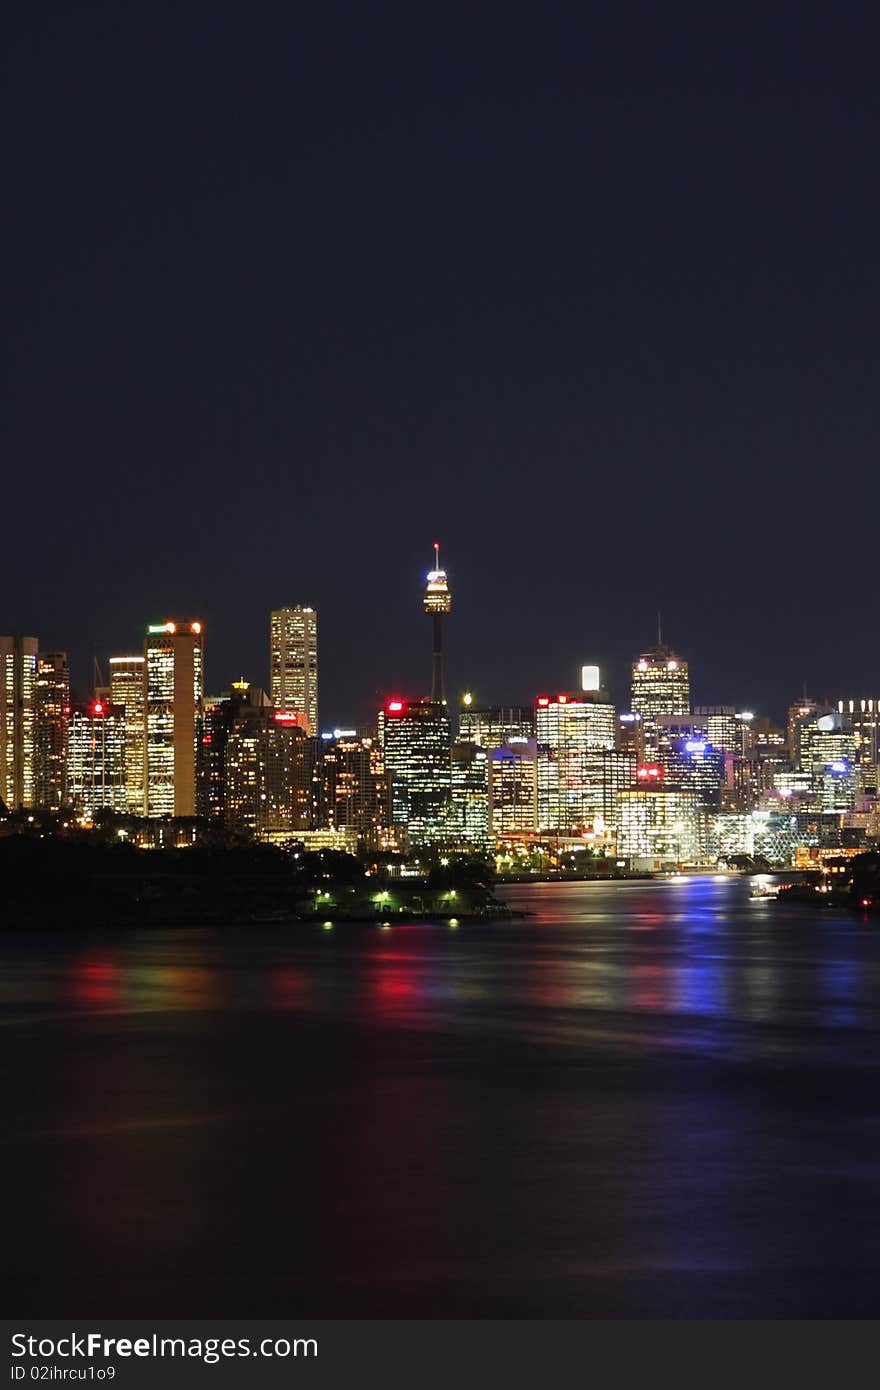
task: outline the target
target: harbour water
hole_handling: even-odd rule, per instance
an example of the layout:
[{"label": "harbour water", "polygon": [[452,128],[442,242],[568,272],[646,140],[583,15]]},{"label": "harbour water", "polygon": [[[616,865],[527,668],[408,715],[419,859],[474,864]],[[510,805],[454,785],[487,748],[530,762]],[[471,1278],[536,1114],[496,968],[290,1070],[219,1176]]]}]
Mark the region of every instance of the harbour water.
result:
[{"label": "harbour water", "polygon": [[878,1316],[880,1298],[880,920],[836,909],[820,910],[750,898],[747,880],[706,877],[660,882],[530,885],[502,890],[510,905],[531,915],[500,923],[392,927],[315,925],[200,929],[3,931],[2,970],[6,1307],[13,1316],[683,1317]]}]

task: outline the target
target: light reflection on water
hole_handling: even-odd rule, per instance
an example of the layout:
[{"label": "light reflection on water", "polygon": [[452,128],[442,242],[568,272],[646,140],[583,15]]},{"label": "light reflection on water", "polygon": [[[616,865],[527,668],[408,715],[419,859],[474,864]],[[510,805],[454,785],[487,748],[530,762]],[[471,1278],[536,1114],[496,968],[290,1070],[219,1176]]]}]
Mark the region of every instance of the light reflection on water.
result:
[{"label": "light reflection on water", "polygon": [[[284,1313],[292,1306],[320,1315],[746,1315],[875,1312],[874,1284],[862,1271],[880,1266],[880,1217],[854,1193],[879,1179],[880,931],[856,916],[751,900],[743,880],[694,877],[658,883],[532,885],[504,890],[511,907],[531,913],[501,924],[364,926],[6,933],[1,989],[6,1048],[0,1055],[14,1125],[3,1142],[19,1201],[12,1218],[13,1278],[27,1309],[63,1314]],[[825,1232],[821,1261],[812,1249],[815,1229]]]}]

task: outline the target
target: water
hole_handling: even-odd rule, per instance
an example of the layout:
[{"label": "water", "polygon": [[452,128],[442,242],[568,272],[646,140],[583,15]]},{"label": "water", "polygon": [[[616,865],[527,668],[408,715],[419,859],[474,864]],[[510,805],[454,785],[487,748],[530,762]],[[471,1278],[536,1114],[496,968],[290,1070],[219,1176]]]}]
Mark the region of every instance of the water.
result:
[{"label": "water", "polygon": [[16,1316],[877,1316],[880,1311],[880,920],[749,899],[746,882],[708,878],[656,883],[528,885],[504,891],[530,918],[480,926],[314,927],[3,933],[3,1041],[6,1307]]}]

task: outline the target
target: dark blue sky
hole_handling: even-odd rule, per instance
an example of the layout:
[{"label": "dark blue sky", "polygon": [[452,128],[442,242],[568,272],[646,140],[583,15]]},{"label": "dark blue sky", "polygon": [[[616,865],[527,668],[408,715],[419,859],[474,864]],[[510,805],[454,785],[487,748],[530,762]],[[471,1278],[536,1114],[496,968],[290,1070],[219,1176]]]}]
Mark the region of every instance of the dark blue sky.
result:
[{"label": "dark blue sky", "polygon": [[80,683],[89,679],[91,658],[137,646],[145,622],[172,616],[203,618],[211,689],[240,674],[266,680],[268,609],[290,601],[320,609],[322,724],[363,718],[388,692],[424,693],[430,678],[430,635],[419,597],[433,539],[441,539],[456,601],[448,632],[448,685],[500,701],[573,685],[581,661],[598,660],[623,704],[628,660],[653,639],[659,606],[666,636],[692,663],[695,698],[779,712],[807,681],[813,694],[878,693],[880,670],[876,620],[880,526],[877,401],[880,300],[878,13],[874,6],[472,5],[210,5],[20,5],[5,34],[3,271],[7,329],[0,630],[25,630],[71,650]]}]

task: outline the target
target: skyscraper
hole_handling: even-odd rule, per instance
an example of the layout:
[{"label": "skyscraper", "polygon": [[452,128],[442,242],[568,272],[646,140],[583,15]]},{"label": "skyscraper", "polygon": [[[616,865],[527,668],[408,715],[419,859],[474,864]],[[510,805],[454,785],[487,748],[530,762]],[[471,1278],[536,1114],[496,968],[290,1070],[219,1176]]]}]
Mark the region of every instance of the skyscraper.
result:
[{"label": "skyscraper", "polygon": [[144,646],[145,668],[145,768],[144,813],[149,816],[193,817],[196,813],[197,740],[200,736],[203,700],[203,634],[200,622],[179,623],[169,622],[148,627]]},{"label": "skyscraper", "polygon": [[503,746],[493,748],[489,754],[489,806],[491,831],[494,836],[534,833],[537,825],[537,756],[535,740],[515,737]]},{"label": "skyscraper", "polygon": [[338,730],[332,738],[322,738],[317,770],[319,781],[319,828],[351,831],[357,835],[359,845],[369,850],[380,848],[391,823],[390,777],[386,770],[382,747],[375,738]]},{"label": "skyscraper", "polygon": [[33,806],[34,786],[35,685],[38,655],[38,639],[30,636],[0,636],[0,799],[10,811]]},{"label": "skyscraper", "polygon": [[687,715],[690,711],[690,690],[688,664],[659,640],[656,647],[642,654],[632,666],[631,709],[641,716],[643,752],[646,759],[656,758],[657,740],[656,720],[659,715]]},{"label": "skyscraper", "polygon": [[35,707],[34,736],[34,804],[43,809],[58,810],[65,801],[68,726],[70,711],[70,682],[67,652],[39,653],[37,664],[34,695]]},{"label": "skyscraper", "polygon": [[446,572],[439,567],[439,543],[434,543],[434,568],[427,573],[423,602],[424,610],[432,618],[433,640],[432,690],[431,699],[434,703],[441,704],[445,703],[443,668],[443,627],[444,619],[451,610],[452,597],[449,588]]},{"label": "skyscraper", "polygon": [[528,739],[534,737],[534,713],[530,707],[478,707],[464,703],[459,716],[459,741],[475,743],[487,749],[502,748],[511,738]]},{"label": "skyscraper", "polygon": [[243,692],[240,685],[233,688],[231,699],[226,704],[224,823],[228,829],[248,832],[258,839],[284,838],[308,828],[309,794],[306,748],[308,740],[295,712],[275,710],[264,691],[250,685]]},{"label": "skyscraper", "polygon": [[555,697],[542,696],[537,699],[535,722],[537,745],[538,813],[539,828],[558,833],[579,833],[604,813],[604,752],[614,748],[616,719],[614,706],[598,691],[575,695],[560,694]]},{"label": "skyscraper", "polygon": [[450,842],[461,849],[483,849],[489,844],[489,797],[488,750],[476,744],[459,742],[451,747]]},{"label": "skyscraper", "polygon": [[310,607],[295,606],[273,610],[270,619],[270,662],[271,702],[277,710],[294,711],[300,715],[300,724],[305,723],[306,732],[316,737],[318,733],[317,611]]},{"label": "skyscraper", "polygon": [[448,716],[444,704],[433,701],[392,699],[385,704],[382,723],[385,764],[392,777],[392,814],[394,826],[415,846],[441,842],[448,838],[451,789],[451,736]]},{"label": "skyscraper", "polygon": [[145,657],[134,655],[110,657],[110,688],[112,705],[119,710],[124,710],[125,740],[125,769],[126,809],[129,814],[140,816],[144,814],[145,705]]},{"label": "skyscraper", "polygon": [[68,735],[67,796],[79,816],[90,822],[98,810],[107,809],[122,814],[126,811],[125,763],[125,713],[102,700],[96,699],[87,704],[73,705],[70,715]]}]

